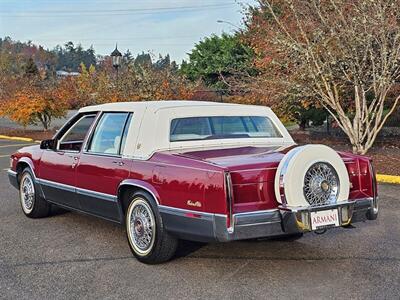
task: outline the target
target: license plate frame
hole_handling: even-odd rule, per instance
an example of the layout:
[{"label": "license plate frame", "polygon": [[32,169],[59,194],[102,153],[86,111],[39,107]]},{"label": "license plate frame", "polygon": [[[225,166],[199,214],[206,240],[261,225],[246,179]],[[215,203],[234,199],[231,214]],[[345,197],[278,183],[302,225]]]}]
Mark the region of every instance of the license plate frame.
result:
[{"label": "license plate frame", "polygon": [[339,215],[339,210],[336,208],[332,209],[314,211],[311,211],[310,215],[311,227],[312,230],[325,229],[327,228],[338,227],[340,226]]}]

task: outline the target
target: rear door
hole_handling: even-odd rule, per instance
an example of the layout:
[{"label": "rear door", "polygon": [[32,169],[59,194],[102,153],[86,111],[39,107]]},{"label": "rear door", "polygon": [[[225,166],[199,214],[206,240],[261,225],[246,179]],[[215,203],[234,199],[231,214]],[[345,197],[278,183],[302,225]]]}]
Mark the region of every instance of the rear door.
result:
[{"label": "rear door", "polygon": [[77,195],[82,210],[115,221],[121,221],[121,216],[117,201],[117,192],[120,182],[124,179],[128,178],[130,166],[126,165],[128,161],[122,159],[122,149],[124,148],[132,114],[121,112],[104,112],[100,117],[87,144],[86,148],[81,155],[77,168]]}]

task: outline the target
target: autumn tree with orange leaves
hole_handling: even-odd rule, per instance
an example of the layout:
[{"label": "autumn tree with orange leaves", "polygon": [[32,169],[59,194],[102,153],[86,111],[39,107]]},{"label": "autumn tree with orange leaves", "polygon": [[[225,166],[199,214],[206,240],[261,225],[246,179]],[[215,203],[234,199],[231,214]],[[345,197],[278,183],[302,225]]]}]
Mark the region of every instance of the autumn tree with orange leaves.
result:
[{"label": "autumn tree with orange leaves", "polygon": [[14,94],[11,100],[3,102],[0,108],[0,115],[7,116],[12,120],[24,126],[25,127],[31,124],[42,124],[44,130],[48,130],[52,120],[55,118],[63,117],[66,113],[68,107],[66,102],[63,97],[62,92],[56,89],[54,90],[47,87],[38,87],[30,84],[25,86]]}]

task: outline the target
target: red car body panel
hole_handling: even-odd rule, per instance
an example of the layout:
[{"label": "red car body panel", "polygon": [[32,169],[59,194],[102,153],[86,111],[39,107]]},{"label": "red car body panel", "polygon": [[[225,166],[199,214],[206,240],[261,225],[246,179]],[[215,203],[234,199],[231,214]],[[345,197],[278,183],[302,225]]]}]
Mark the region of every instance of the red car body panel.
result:
[{"label": "red car body panel", "polygon": [[[233,209],[234,213],[273,209],[279,206],[274,193],[274,180],[277,167],[288,149],[279,150],[275,147],[248,147],[227,149],[195,151],[170,151],[155,153],[148,161],[126,159],[81,153],[72,155],[46,150],[40,150],[38,146],[21,149],[14,157],[13,169],[15,170],[17,161],[30,161],[35,173],[39,178],[111,195],[117,195],[120,184],[125,180],[132,180],[136,182],[145,183],[157,195],[159,204],[179,208],[203,212],[226,214],[228,210],[226,202],[218,199],[226,199],[226,195],[224,183],[224,171],[230,171],[233,185],[234,205]],[[355,199],[373,196],[373,190],[368,158],[361,156],[339,152],[348,170],[351,183],[351,187],[349,199]],[[200,203],[196,206],[188,206],[188,198],[193,204]]]}]

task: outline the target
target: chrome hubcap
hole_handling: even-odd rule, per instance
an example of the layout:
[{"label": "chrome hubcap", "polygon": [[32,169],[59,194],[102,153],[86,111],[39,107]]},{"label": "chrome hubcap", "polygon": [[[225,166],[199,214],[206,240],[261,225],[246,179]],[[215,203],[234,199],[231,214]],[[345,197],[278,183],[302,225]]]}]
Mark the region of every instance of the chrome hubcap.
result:
[{"label": "chrome hubcap", "polygon": [[339,181],[338,176],[334,168],[330,164],[326,163],[319,162],[312,165],[307,171],[304,180],[304,195],[306,199],[310,205],[315,206],[330,204],[336,203],[339,192]]},{"label": "chrome hubcap", "polygon": [[20,190],[21,203],[24,210],[27,213],[31,212],[33,208],[35,198],[35,194],[34,185],[30,175],[25,175],[22,179]]},{"label": "chrome hubcap", "polygon": [[155,222],[153,214],[150,207],[148,203],[142,199],[135,199],[131,205],[128,212],[129,222],[129,238],[133,247],[137,253],[141,255],[145,255],[150,252],[154,242],[155,230]]}]

